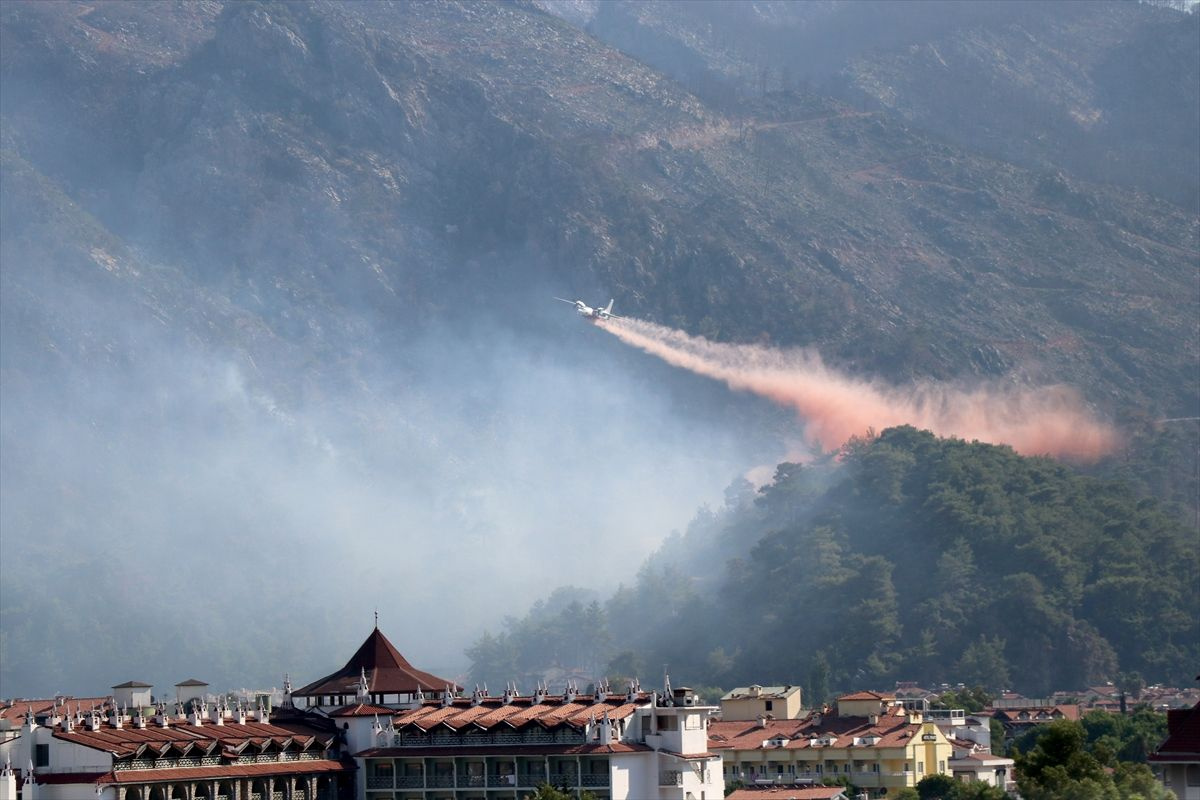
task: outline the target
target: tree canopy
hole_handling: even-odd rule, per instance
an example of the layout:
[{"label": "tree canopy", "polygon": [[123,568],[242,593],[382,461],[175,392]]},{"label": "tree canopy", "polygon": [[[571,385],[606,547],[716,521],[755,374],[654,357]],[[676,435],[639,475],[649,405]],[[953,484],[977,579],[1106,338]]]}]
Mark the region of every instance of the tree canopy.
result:
[{"label": "tree canopy", "polygon": [[[806,465],[783,464],[751,503],[743,491],[730,491],[725,508],[703,512],[682,536],[673,537],[603,604],[554,596],[498,635],[484,635],[470,651],[475,678],[498,665],[517,674],[556,664],[628,671],[635,666],[669,664],[676,676],[694,685],[803,684],[809,705],[843,690],[888,686],[893,679],[974,684],[984,690],[1016,689],[1034,697],[1120,678],[1132,688],[1144,681],[1186,684],[1187,666],[1200,660],[1200,555],[1194,545],[1195,531],[1166,505],[1144,497],[1128,482],[1090,476],[1047,458],[1020,456],[1008,447],[945,439],[905,426],[851,442],[839,455]],[[963,705],[978,706],[977,697],[962,697]]]}]

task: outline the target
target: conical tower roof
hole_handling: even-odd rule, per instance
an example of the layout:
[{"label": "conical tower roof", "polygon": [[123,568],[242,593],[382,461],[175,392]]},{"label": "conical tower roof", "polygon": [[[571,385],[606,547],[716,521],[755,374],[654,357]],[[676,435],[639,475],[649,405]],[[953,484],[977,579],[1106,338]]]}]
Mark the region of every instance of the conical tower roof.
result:
[{"label": "conical tower roof", "polygon": [[380,630],[376,627],[342,669],[293,692],[293,696],[336,695],[355,695],[364,674],[371,694],[414,694],[419,691],[432,692],[444,691],[448,685],[453,691],[460,688],[451,681],[413,667]]}]

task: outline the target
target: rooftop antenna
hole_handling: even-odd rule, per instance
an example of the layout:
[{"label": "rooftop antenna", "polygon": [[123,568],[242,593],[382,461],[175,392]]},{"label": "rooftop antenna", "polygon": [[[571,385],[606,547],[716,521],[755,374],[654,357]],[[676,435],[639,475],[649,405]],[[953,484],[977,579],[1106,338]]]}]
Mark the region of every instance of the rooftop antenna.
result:
[{"label": "rooftop antenna", "polygon": [[378,611],[377,606],[374,611],[374,625],[375,629],[378,629]]}]

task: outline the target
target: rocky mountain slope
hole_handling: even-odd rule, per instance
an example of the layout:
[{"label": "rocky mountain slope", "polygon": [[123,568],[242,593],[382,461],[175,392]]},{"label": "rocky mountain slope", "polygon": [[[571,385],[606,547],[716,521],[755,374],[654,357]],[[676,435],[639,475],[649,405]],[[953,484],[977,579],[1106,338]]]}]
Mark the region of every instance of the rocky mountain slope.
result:
[{"label": "rocky mountain slope", "polygon": [[856,105],[892,111],[921,130],[976,151],[1036,169],[1067,169],[1088,180],[1114,183],[1161,195],[1195,212],[1200,206],[1194,179],[1200,165],[1194,144],[1200,136],[1200,56],[1196,47],[1200,17],[1158,4],[1106,2],[1057,4],[974,2],[753,3],[608,3],[577,6],[546,2],[548,10],[578,19],[600,38],[660,68],[709,100],[735,107],[746,98],[782,89],[816,85]]},{"label": "rocky mountain slope", "polygon": [[570,285],[610,288],[625,309],[720,338],[768,337],[783,344],[817,344],[839,363],[904,379],[912,374],[1053,376],[1077,384],[1113,411],[1112,394],[1175,415],[1195,405],[1194,338],[1187,335],[1195,306],[1196,218],[1160,201],[1054,173],[1026,171],[945,145],[892,116],[801,93],[774,94],[735,114],[717,111],[649,69],[547,14],[523,6],[473,5],[346,7],[338,4],[129,7],[11,5],[5,9],[6,140],[10,149],[53,180],[120,238],[178,265],[258,315],[311,314],[315,297],[337,308],[416,320],[485,275],[517,283],[545,274]]}]

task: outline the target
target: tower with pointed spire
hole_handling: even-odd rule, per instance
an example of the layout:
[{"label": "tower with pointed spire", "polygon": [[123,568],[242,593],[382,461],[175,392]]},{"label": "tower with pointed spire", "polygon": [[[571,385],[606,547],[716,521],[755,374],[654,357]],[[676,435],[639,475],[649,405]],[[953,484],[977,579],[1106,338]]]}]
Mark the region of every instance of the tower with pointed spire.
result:
[{"label": "tower with pointed spire", "polygon": [[451,681],[416,668],[401,654],[376,626],[350,659],[341,669],[292,692],[291,696],[298,707],[321,710],[331,714],[336,709],[357,704],[371,704],[392,708],[408,708],[420,703],[428,696],[439,698],[446,689],[456,694],[462,688]]}]

